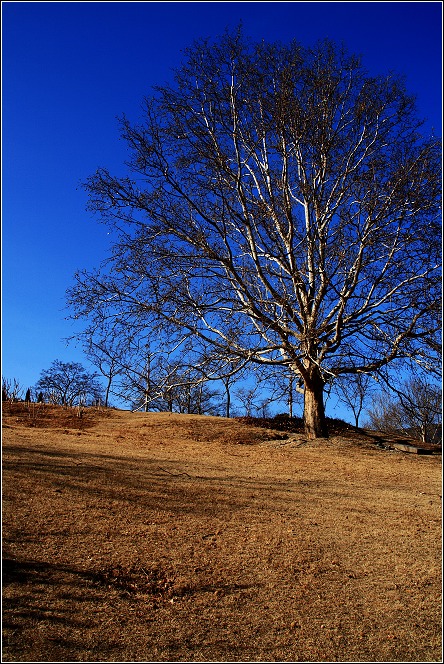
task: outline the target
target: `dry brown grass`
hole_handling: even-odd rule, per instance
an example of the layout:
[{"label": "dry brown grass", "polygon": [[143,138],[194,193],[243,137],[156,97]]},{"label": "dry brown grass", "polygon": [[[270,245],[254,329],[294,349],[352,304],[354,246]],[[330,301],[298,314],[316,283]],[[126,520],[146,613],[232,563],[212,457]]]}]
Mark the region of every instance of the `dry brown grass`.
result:
[{"label": "dry brown grass", "polygon": [[3,661],[441,661],[441,459],[437,456],[419,456],[379,450],[370,437],[360,434],[309,443],[299,434],[283,440],[280,434],[222,418],[161,414],[135,414],[119,411],[76,413],[56,409],[40,413],[40,422],[17,404],[16,410],[5,410],[3,420]]}]

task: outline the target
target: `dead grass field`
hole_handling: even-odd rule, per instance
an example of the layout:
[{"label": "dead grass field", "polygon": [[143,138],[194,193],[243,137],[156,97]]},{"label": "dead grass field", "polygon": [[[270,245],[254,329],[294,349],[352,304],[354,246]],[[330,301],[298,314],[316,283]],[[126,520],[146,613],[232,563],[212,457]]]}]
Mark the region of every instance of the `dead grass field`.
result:
[{"label": "dead grass field", "polygon": [[222,418],[166,414],[138,414],[120,411],[86,412],[82,418],[59,408],[26,414],[8,405],[3,414],[3,661],[367,661],[441,661],[441,458],[392,452],[376,447],[372,438],[361,433],[309,443],[299,434],[284,440],[273,432]]}]

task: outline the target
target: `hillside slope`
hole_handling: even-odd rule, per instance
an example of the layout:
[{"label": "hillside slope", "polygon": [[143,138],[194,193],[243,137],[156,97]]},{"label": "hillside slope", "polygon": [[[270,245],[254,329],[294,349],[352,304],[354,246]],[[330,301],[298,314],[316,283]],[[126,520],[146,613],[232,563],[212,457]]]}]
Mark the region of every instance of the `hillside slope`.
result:
[{"label": "hillside slope", "polygon": [[221,418],[114,411],[77,413],[54,409],[29,414],[5,410],[3,417],[3,661],[436,661],[441,659],[441,555],[441,458],[380,451],[367,436],[339,436],[313,444],[298,436],[284,439],[280,433]]}]

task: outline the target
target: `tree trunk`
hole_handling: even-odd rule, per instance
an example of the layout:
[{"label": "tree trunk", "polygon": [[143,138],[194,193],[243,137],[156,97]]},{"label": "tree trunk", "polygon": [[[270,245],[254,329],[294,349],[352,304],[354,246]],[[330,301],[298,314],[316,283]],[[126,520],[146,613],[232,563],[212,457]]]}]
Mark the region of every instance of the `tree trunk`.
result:
[{"label": "tree trunk", "polygon": [[293,416],[293,390],[294,380],[293,375],[289,375],[288,396],[288,413],[290,418],[294,417]]},{"label": "tree trunk", "polygon": [[112,382],[112,377],[111,374],[108,378],[107,389],[106,387],[105,404],[105,408],[108,408],[109,396],[111,386]]},{"label": "tree trunk", "polygon": [[308,438],[312,439],[317,438],[328,438],[328,431],[325,416],[324,402],[323,398],[324,382],[321,377],[317,366],[311,373],[310,379],[305,382],[304,399],[304,420],[305,432]]},{"label": "tree trunk", "polygon": [[230,388],[228,384],[228,382],[225,386],[226,392],[226,410],[225,415],[228,419],[230,416],[231,396],[230,392]]}]

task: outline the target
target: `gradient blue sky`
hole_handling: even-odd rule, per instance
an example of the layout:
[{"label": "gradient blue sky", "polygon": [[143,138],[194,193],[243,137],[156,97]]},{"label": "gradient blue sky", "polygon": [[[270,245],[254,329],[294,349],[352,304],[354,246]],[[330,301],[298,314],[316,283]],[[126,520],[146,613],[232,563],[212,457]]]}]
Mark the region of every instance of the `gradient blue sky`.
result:
[{"label": "gradient blue sky", "polygon": [[[442,4],[438,2],[2,2],[2,147],[2,376],[18,379],[24,387],[33,386],[41,373],[54,360],[87,362],[79,349],[62,341],[75,330],[66,318],[65,295],[76,269],[96,267],[108,252],[107,229],[85,211],[86,195],[79,185],[101,165],[120,173],[126,154],[118,132],[116,117],[124,113],[131,120],[138,120],[142,100],[154,85],[166,82],[183,57],[181,51],[199,37],[213,37],[242,22],[245,34],[254,39],[287,41],[294,38],[307,45],[326,37],[345,44],[352,52],[361,54],[369,73],[385,73],[391,70],[405,75],[408,89],[417,96],[419,112],[438,135],[442,130]],[[330,410],[329,415],[344,416]]]}]

